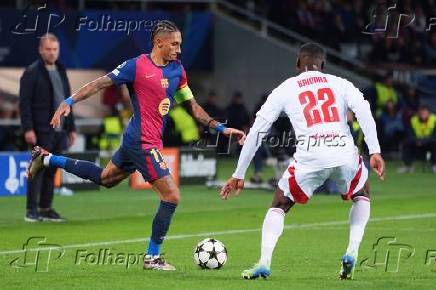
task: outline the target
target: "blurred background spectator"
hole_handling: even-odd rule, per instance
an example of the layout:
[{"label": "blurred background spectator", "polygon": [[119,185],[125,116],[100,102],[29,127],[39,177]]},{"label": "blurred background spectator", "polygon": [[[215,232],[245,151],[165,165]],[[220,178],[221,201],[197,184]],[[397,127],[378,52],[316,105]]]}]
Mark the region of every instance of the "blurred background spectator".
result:
[{"label": "blurred background spectator", "polygon": [[235,91],[232,97],[230,102],[226,108],[225,112],[227,120],[227,126],[247,131],[249,125],[250,119],[249,114],[243,99],[242,92],[238,91]]},{"label": "blurred background spectator", "polygon": [[417,114],[410,119],[408,134],[406,142],[404,144],[403,155],[404,167],[398,169],[398,172],[403,173],[414,172],[413,161],[418,158],[425,162],[430,160],[433,173],[436,173],[436,115],[432,113],[427,106],[421,106],[418,110]]}]

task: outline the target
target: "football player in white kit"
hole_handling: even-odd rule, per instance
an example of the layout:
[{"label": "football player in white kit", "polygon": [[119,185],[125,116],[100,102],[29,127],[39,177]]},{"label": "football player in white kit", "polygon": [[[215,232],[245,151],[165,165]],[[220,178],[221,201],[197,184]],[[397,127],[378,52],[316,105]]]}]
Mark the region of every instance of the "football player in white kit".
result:
[{"label": "football player in white kit", "polygon": [[280,179],[272,204],[265,217],[262,229],[261,256],[259,262],[252,268],[242,272],[242,277],[246,279],[267,278],[271,273],[270,267],[273,251],[278,239],[283,232],[284,216],[295,203],[306,203],[312,195],[314,190],[324,183],[327,178],[335,180],[343,200],[351,200],[349,244],[342,259],[342,267],[339,274],[340,279],[351,279],[358,254],[358,251],[370,213],[370,202],[368,178],[368,171],[364,165],[355,145],[347,123],[347,110],[352,109],[363,131],[370,156],[370,165],[380,179],[384,180],[384,161],[380,154],[380,148],[376,131],[376,125],[371,113],[369,104],[363,97],[362,93],[350,82],[342,78],[322,72],[325,62],[325,51],[316,43],[308,43],[301,46],[297,61],[297,70],[299,74],[286,80],[271,93],[265,103],[257,113],[255,121],[249,132],[241,152],[236,170],[221,190],[220,196],[225,200],[234,192],[237,196],[244,186],[244,177],[249,164],[266,133],[282,111],[286,113],[295,129],[296,141],[296,151],[293,161]]}]

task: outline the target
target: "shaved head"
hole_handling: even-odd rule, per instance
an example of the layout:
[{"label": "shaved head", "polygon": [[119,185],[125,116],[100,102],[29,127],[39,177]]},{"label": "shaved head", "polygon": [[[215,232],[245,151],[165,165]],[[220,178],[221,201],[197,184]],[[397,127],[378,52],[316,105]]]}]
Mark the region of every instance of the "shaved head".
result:
[{"label": "shaved head", "polygon": [[314,43],[307,43],[300,46],[299,54],[297,60],[297,70],[301,72],[311,70],[323,70],[326,57],[324,48],[319,45],[320,44]]}]

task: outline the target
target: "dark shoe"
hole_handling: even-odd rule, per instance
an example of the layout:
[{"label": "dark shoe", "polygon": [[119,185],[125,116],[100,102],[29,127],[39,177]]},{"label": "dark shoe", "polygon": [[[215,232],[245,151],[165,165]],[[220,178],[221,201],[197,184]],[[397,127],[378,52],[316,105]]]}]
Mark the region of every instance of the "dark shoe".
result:
[{"label": "dark shoe", "polygon": [[144,267],[142,267],[146,270],[156,270],[169,271],[173,271],[177,269],[172,265],[167,263],[166,262],[162,257],[163,256],[156,256],[146,255],[144,259]]},{"label": "dark shoe", "polygon": [[260,177],[261,176],[256,174],[254,175],[250,178],[250,182],[254,184],[259,184],[263,183],[263,179]]},{"label": "dark shoe", "polygon": [[268,180],[268,184],[273,187],[277,187],[278,186],[278,182],[279,180],[275,178],[272,178]]},{"label": "dark shoe", "polygon": [[43,169],[44,168],[43,159],[44,157],[49,155],[49,152],[39,146],[35,146],[32,151],[31,156],[31,161],[28,170],[28,179],[30,180],[37,175],[37,173]]},{"label": "dark shoe", "polygon": [[42,221],[42,220],[36,209],[28,209],[24,218],[24,221],[33,223],[34,222],[38,222]]},{"label": "dark shoe", "polygon": [[61,222],[65,222],[66,220],[66,219],[61,217],[59,213],[57,213],[54,209],[50,208],[51,209],[40,209],[39,214],[43,222],[44,221]]}]

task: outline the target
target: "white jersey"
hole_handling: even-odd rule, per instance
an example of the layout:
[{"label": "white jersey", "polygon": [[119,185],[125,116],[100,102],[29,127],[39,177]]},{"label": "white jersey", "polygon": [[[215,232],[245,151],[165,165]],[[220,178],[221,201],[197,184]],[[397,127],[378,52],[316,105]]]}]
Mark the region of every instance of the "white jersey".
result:
[{"label": "white jersey", "polygon": [[350,82],[342,78],[316,71],[308,71],[286,80],[271,93],[265,103],[256,115],[256,120],[247,137],[238,162],[238,166],[233,177],[242,179],[251,160],[262,139],[273,123],[283,111],[289,118],[295,131],[295,138],[296,151],[294,158],[297,164],[305,165],[315,168],[324,169],[344,165],[352,158],[356,158],[357,152],[347,121],[347,112],[350,108],[354,113],[362,129],[370,154],[381,152],[377,137],[375,122],[371,114],[369,103],[363,97],[362,93]]}]

